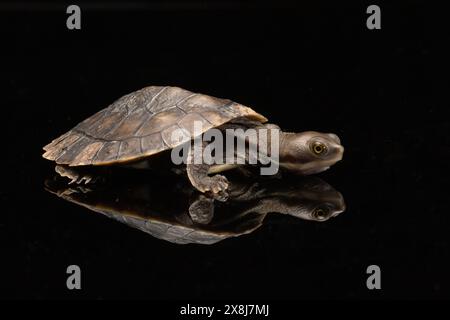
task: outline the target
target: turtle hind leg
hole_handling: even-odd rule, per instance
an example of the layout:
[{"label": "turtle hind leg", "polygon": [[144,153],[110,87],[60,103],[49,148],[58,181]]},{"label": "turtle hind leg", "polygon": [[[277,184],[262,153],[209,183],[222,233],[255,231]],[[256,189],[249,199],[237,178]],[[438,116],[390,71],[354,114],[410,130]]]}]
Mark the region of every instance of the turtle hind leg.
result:
[{"label": "turtle hind leg", "polygon": [[69,185],[70,184],[76,183],[77,184],[82,184],[84,181],[84,184],[93,183],[97,181],[99,177],[96,177],[90,174],[86,173],[81,173],[81,172],[64,165],[55,165],[55,170],[61,177],[65,177],[70,179]]}]

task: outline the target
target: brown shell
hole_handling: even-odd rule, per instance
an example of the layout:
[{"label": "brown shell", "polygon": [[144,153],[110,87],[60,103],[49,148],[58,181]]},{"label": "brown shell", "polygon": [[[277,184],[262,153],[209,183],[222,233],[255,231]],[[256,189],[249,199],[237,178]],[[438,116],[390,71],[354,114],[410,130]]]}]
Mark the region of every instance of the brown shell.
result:
[{"label": "brown shell", "polygon": [[[177,146],[195,137],[193,133],[193,125],[195,121],[202,121],[202,133],[212,128],[217,127],[231,120],[242,117],[262,122],[268,121],[265,117],[257,113],[252,109],[226,99],[221,99],[201,94],[197,94],[177,87],[168,87],[150,86],[123,96],[108,107],[102,110],[80,123],[71,130],[44,147],[45,152],[42,156],[59,164],[65,164],[70,166],[93,165],[104,165],[137,160]],[[181,135],[177,141],[172,141],[172,133],[176,130]]]}]

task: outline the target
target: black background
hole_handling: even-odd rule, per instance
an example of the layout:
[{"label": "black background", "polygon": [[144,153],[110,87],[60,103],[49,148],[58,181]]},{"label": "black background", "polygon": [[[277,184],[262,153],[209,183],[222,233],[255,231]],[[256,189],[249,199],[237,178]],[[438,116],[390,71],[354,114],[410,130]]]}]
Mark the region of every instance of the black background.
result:
[{"label": "black background", "polygon": [[[66,5],[12,3],[1,6],[2,158],[0,233],[2,246],[0,296],[7,298],[135,298],[193,300],[219,298],[227,299],[394,298],[448,298],[450,291],[448,230],[450,223],[446,192],[449,144],[449,120],[439,116],[439,106],[434,96],[432,32],[430,10],[420,1],[391,4],[378,3],[382,11],[382,30],[367,30],[366,25],[368,2],[316,1],[307,4],[279,2],[271,3],[188,1],[176,3],[79,3],[82,10],[82,30],[71,31],[66,28]],[[44,191],[42,181],[52,173],[52,164],[40,158],[42,146],[121,96],[148,85],[174,85],[193,91],[231,99],[254,108],[285,129],[292,131],[314,130],[338,133],[346,149],[343,161],[321,176],[344,195],[348,209],[337,218],[322,224],[298,221],[289,217],[269,217],[266,224],[252,234],[224,241],[212,246],[177,245],[162,241],[82,208],[65,202]],[[382,272],[382,291],[369,291],[366,287],[366,267],[372,264],[380,265]],[[66,290],[66,266],[76,264],[82,268],[82,291]]]}]

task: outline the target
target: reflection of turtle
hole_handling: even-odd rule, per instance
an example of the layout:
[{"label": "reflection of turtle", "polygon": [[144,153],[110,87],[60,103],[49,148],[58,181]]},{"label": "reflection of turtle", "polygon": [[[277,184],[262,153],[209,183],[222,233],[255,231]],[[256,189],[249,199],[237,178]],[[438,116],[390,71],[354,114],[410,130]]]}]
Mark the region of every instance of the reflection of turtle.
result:
[{"label": "reflection of turtle", "polygon": [[341,194],[319,178],[306,177],[295,181],[274,180],[259,182],[245,182],[232,178],[229,187],[230,196],[226,202],[216,202],[186,185],[184,180],[169,178],[162,183],[149,183],[143,179],[131,181],[118,181],[89,190],[84,186],[76,186],[69,188],[58,189],[55,180],[47,181],[47,189],[64,199],[78,204],[139,229],[157,238],[180,244],[190,243],[211,244],[230,237],[238,236],[252,232],[261,226],[266,215],[271,212],[281,213],[308,220],[324,221],[337,215],[346,208]]},{"label": "reflection of turtle", "polygon": [[[144,88],[124,96],[106,108],[80,123],[72,129],[44,147],[44,158],[55,161],[59,165],[56,169],[60,175],[71,178],[73,182],[90,181],[91,177],[78,174],[73,167],[100,166],[124,164],[142,168],[148,165],[148,157],[176,147],[213,128],[223,129],[228,128],[255,128],[258,133],[260,129],[279,129],[276,125],[265,124],[268,119],[249,108],[232,101],[194,93],[175,87],[159,87],[153,86]],[[280,167],[303,174],[310,174],[325,170],[342,158],[343,150],[338,137],[333,134],[326,134],[311,131],[300,133],[280,133],[279,150]],[[225,193],[228,183],[224,176],[218,175],[208,176],[233,167],[229,165],[194,164],[192,160],[187,166],[187,174],[193,186],[202,192]],[[201,123],[201,132],[194,132],[194,123]],[[175,131],[182,137],[174,142],[172,135]],[[248,163],[248,155],[235,155],[242,158]],[[193,159],[194,154],[189,154],[188,159]]]}]

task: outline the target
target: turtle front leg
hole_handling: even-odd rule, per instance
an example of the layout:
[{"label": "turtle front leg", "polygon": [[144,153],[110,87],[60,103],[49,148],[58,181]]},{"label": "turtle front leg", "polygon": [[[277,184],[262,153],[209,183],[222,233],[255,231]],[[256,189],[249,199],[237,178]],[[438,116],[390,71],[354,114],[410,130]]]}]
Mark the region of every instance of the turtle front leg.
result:
[{"label": "turtle front leg", "polygon": [[227,178],[222,175],[217,174],[213,176],[207,176],[211,165],[203,164],[191,164],[187,163],[187,174],[190,181],[194,187],[198,190],[203,193],[212,193],[215,198],[220,201],[226,201],[228,197],[227,189],[229,185]]},{"label": "turtle front leg", "polygon": [[[229,184],[228,180],[223,176],[218,174],[211,176],[207,175],[211,167],[212,166],[204,163],[198,164],[193,163],[196,158],[194,153],[203,153],[203,148],[199,148],[191,147],[188,154],[187,161],[187,174],[190,181],[194,187],[198,190],[203,193],[211,193],[216,200],[222,201],[226,201],[228,198],[227,187],[228,189]],[[201,160],[202,158],[202,154],[199,154]]]},{"label": "turtle front leg", "polygon": [[71,184],[75,183],[80,184],[84,182],[84,184],[87,184],[91,182],[96,182],[97,178],[89,174],[81,174],[75,170],[66,166],[60,165],[55,165],[55,170],[60,176],[68,178],[72,180],[68,183]]}]

